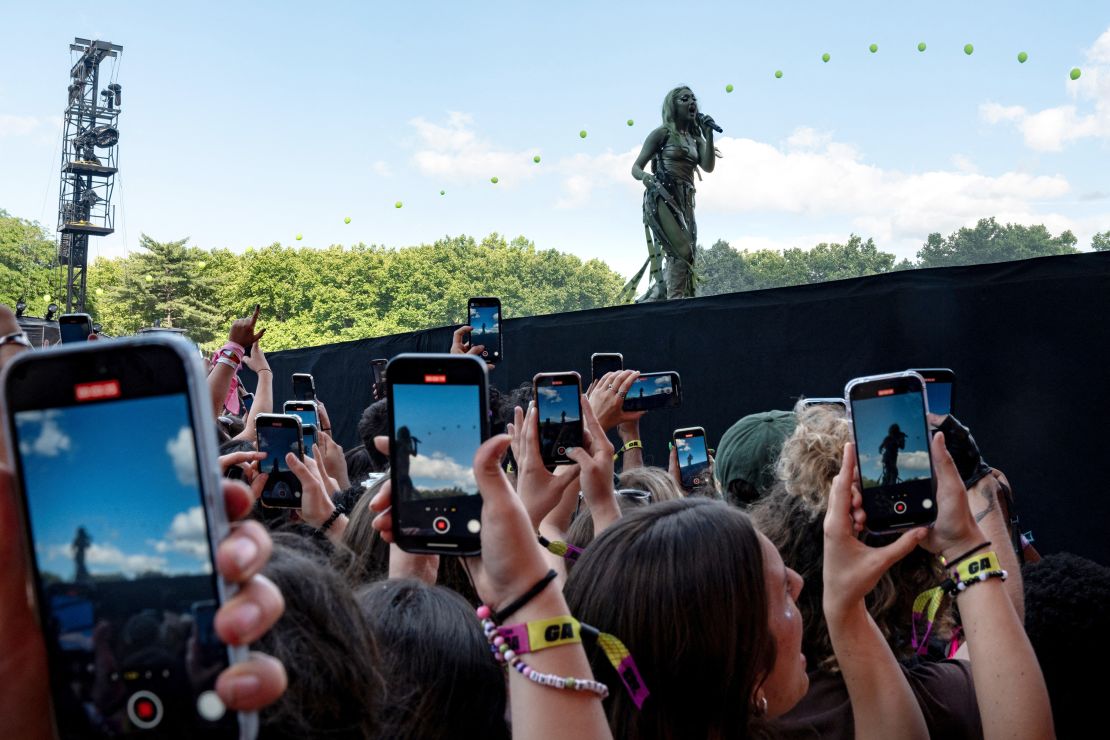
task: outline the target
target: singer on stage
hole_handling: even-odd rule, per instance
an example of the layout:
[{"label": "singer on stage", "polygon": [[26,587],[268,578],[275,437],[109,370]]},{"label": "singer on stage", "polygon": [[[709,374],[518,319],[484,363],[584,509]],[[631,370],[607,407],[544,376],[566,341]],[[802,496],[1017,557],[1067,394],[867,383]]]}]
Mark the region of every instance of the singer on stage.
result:
[{"label": "singer on stage", "polygon": [[[688,87],[682,86],[669,91],[662,105],[662,125],[650,133],[632,168],[632,176],[644,183],[643,217],[649,255],[648,260],[625,288],[625,295],[630,298],[645,270],[650,264],[650,281],[648,290],[637,302],[694,296],[696,277],[694,269],[697,241],[694,174],[700,168],[706,172],[713,172],[718,152],[714,149],[713,134],[722,131],[709,116],[699,113],[696,96]],[[652,172],[643,169],[650,160]]]}]

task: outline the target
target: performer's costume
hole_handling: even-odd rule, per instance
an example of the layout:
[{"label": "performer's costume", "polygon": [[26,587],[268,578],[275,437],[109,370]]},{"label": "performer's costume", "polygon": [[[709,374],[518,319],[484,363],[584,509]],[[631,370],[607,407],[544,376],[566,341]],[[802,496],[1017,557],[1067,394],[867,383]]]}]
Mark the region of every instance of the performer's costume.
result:
[{"label": "performer's costume", "polygon": [[[694,297],[696,277],[694,270],[697,229],[694,213],[695,203],[695,189],[693,177],[699,162],[696,145],[692,150],[668,133],[650,165],[657,181],[645,189],[643,204],[643,218],[649,258],[621,293],[630,297],[649,265],[651,270],[649,289],[637,302],[672,298]],[[686,243],[670,244],[660,221],[659,208],[668,208],[679,227],[689,237]]]}]

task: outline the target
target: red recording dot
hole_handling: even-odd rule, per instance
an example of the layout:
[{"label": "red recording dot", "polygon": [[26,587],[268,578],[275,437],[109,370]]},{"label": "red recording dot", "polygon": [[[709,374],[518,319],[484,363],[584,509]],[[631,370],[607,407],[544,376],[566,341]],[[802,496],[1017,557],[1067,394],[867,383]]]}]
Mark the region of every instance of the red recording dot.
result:
[{"label": "red recording dot", "polygon": [[136,703],[135,711],[141,720],[151,720],[155,714],[155,708],[152,702],[146,699],[142,699]]}]

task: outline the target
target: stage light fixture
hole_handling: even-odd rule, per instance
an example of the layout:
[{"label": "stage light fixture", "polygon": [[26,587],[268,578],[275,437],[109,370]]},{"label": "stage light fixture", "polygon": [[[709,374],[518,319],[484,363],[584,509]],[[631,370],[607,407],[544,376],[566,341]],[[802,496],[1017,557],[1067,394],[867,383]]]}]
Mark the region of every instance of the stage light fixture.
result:
[{"label": "stage light fixture", "polygon": [[27,307],[26,301],[22,295],[18,300],[16,304],[16,317],[18,318],[22,317]]},{"label": "stage light fixture", "polygon": [[44,318],[47,322],[53,320],[58,310],[57,304],[52,302],[48,305],[46,314]]},{"label": "stage light fixture", "polygon": [[108,148],[117,144],[119,140],[119,131],[113,127],[107,125],[94,128],[90,132],[94,138],[96,146],[103,148]]},{"label": "stage light fixture", "polygon": [[113,83],[108,85],[108,90],[112,92],[114,96],[114,101],[117,108],[121,106],[121,85],[117,83]]}]

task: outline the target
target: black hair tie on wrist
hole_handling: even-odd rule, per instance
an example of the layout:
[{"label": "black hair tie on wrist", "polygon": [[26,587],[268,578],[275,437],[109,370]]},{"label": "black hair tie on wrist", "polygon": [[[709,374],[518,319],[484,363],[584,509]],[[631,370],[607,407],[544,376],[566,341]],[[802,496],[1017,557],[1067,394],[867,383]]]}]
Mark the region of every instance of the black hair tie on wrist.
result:
[{"label": "black hair tie on wrist", "polygon": [[326,536],[327,531],[338,518],[341,515],[346,514],[346,509],[341,505],[336,505],[328,519],[316,530],[315,534],[321,537]]},{"label": "black hair tie on wrist", "polygon": [[517,611],[522,608],[545,589],[548,584],[556,578],[557,575],[556,570],[552,569],[524,594],[502,609],[494,613],[494,621],[503,625],[507,618]]}]

